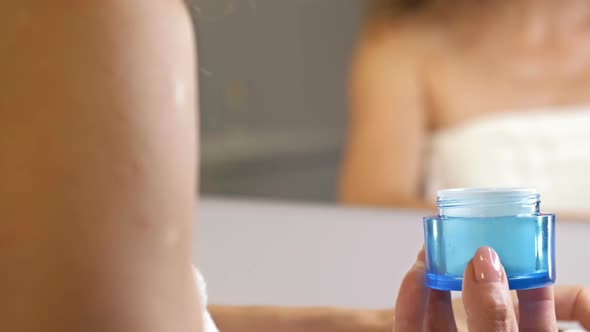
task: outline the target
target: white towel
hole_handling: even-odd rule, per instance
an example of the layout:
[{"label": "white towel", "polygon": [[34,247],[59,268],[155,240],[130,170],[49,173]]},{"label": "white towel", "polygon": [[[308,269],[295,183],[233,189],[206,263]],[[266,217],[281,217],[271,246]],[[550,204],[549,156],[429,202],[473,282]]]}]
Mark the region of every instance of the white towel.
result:
[{"label": "white towel", "polygon": [[210,314],[207,310],[207,297],[206,284],[202,275],[199,270],[193,267],[195,281],[198,287],[201,298],[200,300],[203,320],[204,326],[204,332],[219,332]]}]

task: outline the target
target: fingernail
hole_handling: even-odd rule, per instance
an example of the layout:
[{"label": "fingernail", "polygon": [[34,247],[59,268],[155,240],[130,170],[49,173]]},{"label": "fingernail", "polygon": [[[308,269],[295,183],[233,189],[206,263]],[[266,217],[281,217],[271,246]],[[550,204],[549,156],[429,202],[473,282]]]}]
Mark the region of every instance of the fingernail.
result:
[{"label": "fingernail", "polygon": [[488,247],[482,247],[477,250],[475,255],[473,259],[473,263],[475,276],[476,281],[481,282],[501,282],[502,278],[503,270],[499,258],[497,254],[492,248]]}]

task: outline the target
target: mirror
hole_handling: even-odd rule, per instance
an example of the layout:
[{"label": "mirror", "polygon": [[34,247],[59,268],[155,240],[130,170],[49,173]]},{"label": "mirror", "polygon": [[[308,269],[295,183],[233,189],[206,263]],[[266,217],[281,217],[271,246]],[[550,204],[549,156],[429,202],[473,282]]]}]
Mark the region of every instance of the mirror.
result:
[{"label": "mirror", "polygon": [[191,0],[190,5],[196,22],[199,62],[201,129],[201,190],[204,195],[238,196],[330,202],[335,200],[336,187],[346,122],[346,83],[352,51],[363,15],[364,7],[361,2],[350,0],[238,0]]},{"label": "mirror", "polygon": [[[542,195],[544,209],[574,214],[589,211],[585,199],[590,180],[585,171],[590,165],[587,124],[589,120],[587,39],[574,40],[564,25],[561,37],[549,42],[529,34],[518,17],[506,16],[474,2],[437,6],[410,0],[374,0],[360,3],[352,0],[190,0],[198,37],[202,150],[201,168],[202,194],[207,195],[332,202],[336,200],[347,121],[348,98],[355,114],[342,185],[342,203],[434,209],[438,189],[464,187],[514,187],[537,188]],[[555,32],[551,7],[539,8],[539,28]],[[354,49],[358,50],[355,65],[352,94],[346,97]],[[481,14],[481,22],[466,11]],[[364,34],[358,38],[362,26]]]}]

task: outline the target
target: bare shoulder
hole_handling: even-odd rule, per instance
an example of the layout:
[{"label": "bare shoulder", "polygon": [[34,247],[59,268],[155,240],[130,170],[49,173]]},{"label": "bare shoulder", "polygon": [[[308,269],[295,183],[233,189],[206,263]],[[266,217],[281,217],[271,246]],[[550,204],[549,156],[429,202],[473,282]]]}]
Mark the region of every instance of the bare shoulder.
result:
[{"label": "bare shoulder", "polygon": [[[10,262],[9,267],[1,268],[0,330],[78,331],[90,329],[116,331],[195,331],[197,304],[189,261],[194,208],[195,158],[195,76],[194,41],[190,16],[180,0],[111,0],[89,1],[67,0],[8,0],[0,2],[0,209],[2,247],[0,260]],[[157,303],[146,299],[162,298],[163,293],[166,299]],[[30,322],[21,317],[42,317]],[[78,291],[84,283],[84,296]]]},{"label": "bare shoulder", "polygon": [[146,1],[136,0],[108,0],[88,2],[84,2],[73,0],[58,0],[50,3],[38,0],[26,1],[11,0],[7,1],[3,1],[0,5],[3,9],[0,14],[6,19],[13,17],[23,23],[26,17],[49,18],[57,16],[66,20],[75,20],[76,16],[70,15],[75,13],[80,14],[91,13],[98,17],[106,14],[110,17],[119,17],[127,15],[135,15],[138,17],[150,12],[155,13],[159,13],[161,18],[170,15],[177,15],[176,18],[181,18],[187,14],[187,10],[185,2],[181,0],[150,0]]},{"label": "bare shoulder", "polygon": [[[84,106],[84,100],[109,100],[128,104],[129,99],[140,99],[161,98],[163,93],[174,88],[170,80],[184,81],[185,86],[193,84],[195,57],[192,22],[183,2],[179,0],[164,1],[120,0],[89,1],[61,0],[49,2],[36,0],[28,1],[11,0],[0,2],[0,40],[2,52],[0,56],[0,71],[5,79],[0,82],[0,100],[8,107],[0,107],[0,114],[8,112],[14,115],[9,109],[37,110],[39,101],[49,96],[56,106],[52,109],[59,113],[68,108],[91,110],[99,107]],[[25,93],[35,95],[39,98],[24,99],[17,98]],[[102,105],[101,109],[112,109],[112,106]],[[152,95],[150,91],[159,92]]]},{"label": "bare shoulder", "polygon": [[[101,226],[116,221],[115,215],[135,214],[137,220],[148,220],[153,224],[163,224],[162,220],[181,220],[157,214],[163,212],[187,211],[185,220],[191,221],[193,193],[194,172],[196,89],[194,43],[191,20],[181,0],[109,0],[93,1],[59,0],[50,2],[38,0],[25,1],[9,0],[0,2],[0,138],[0,177],[5,185],[0,188],[0,218],[17,221],[22,225],[26,220],[36,227],[44,220],[64,220],[64,228],[70,233],[80,229],[72,226],[79,222]],[[183,206],[174,200],[163,200],[158,197],[171,194],[184,197]],[[73,208],[61,210],[53,207],[67,204]],[[109,209],[117,212],[108,217],[103,213]],[[156,214],[150,206],[160,206]],[[23,204],[37,209],[22,209]],[[129,203],[116,205],[115,200]],[[52,240],[48,231],[46,241]]]},{"label": "bare shoulder", "polygon": [[[0,3],[0,37],[8,53],[3,51],[4,58],[12,55],[16,57],[21,53],[44,54],[51,55],[60,51],[59,46],[73,45],[79,49],[108,49],[111,54],[130,51],[139,47],[147,48],[151,46],[170,46],[161,44],[169,39],[174,47],[181,46],[179,42],[182,38],[189,45],[192,41],[192,30],[189,14],[181,0],[162,1],[118,0],[90,1],[62,0],[49,2],[39,1],[10,1]],[[97,57],[106,52],[96,52],[93,56]]]},{"label": "bare shoulder", "polygon": [[[37,0],[26,1],[11,0],[0,2],[0,74],[0,142],[13,142],[6,146],[0,143],[0,153],[9,152],[17,145],[21,162],[37,166],[28,170],[31,174],[22,178],[41,176],[44,164],[55,162],[71,165],[84,181],[104,176],[103,186],[84,186],[89,196],[109,196],[116,191],[117,182],[112,176],[114,169],[126,168],[130,170],[155,164],[172,173],[186,175],[188,182],[192,181],[193,161],[180,155],[194,155],[193,144],[195,113],[195,61],[192,25],[188,12],[181,0],[111,0],[91,1],[59,0],[50,2]],[[52,151],[49,158],[39,154],[29,137],[44,137],[45,150]],[[136,172],[134,181],[146,183],[148,178],[160,179],[155,173]],[[17,169],[16,157],[13,170],[8,163],[0,163],[0,176],[11,174]],[[64,194],[55,198],[64,197],[67,190],[74,194],[83,187],[63,186]],[[32,188],[40,184],[29,181]],[[90,160],[101,157],[101,162]]]},{"label": "bare shoulder", "polygon": [[163,1],[119,0],[89,1],[61,0],[49,2],[36,0],[30,1],[11,0],[0,2],[0,39],[3,45],[0,63],[4,77],[23,77],[27,72],[36,71],[42,73],[50,69],[67,72],[91,69],[101,67],[117,72],[113,67],[116,63],[125,68],[126,62],[132,62],[142,66],[146,57],[163,62],[180,62],[193,56],[193,30],[189,14],[182,1],[178,0]]},{"label": "bare shoulder", "polygon": [[359,45],[359,49],[392,61],[406,60],[418,63],[424,60],[430,54],[441,46],[441,41],[445,39],[445,33],[443,25],[431,12],[419,13],[401,14],[388,20],[383,20],[367,24],[362,34]]},{"label": "bare shoulder", "polygon": [[[3,79],[0,84],[0,126],[9,123],[28,123],[21,132],[10,133],[15,137],[25,136],[26,132],[50,131],[50,124],[71,123],[60,133],[76,137],[75,124],[82,128],[89,125],[91,118],[98,133],[113,140],[126,138],[136,134],[130,129],[153,130],[165,117],[168,123],[190,121],[194,112],[192,99],[195,82],[195,56],[192,23],[183,2],[179,0],[112,0],[90,1],[62,0],[49,2],[37,0],[26,1],[11,0],[0,2],[0,69]],[[109,136],[110,126],[121,118],[128,119],[128,128],[121,128],[121,137]],[[187,112],[171,113],[180,99]],[[29,122],[31,118],[44,119],[34,123]],[[98,131],[98,123],[104,123],[105,127]]]},{"label": "bare shoulder", "polygon": [[369,23],[362,32],[358,43],[352,67],[349,85],[353,97],[358,93],[364,94],[367,90],[374,90],[373,96],[377,93],[375,89],[383,92],[379,94],[385,98],[390,98],[393,90],[403,94],[412,90],[412,95],[421,95],[420,90],[424,89],[423,83],[429,74],[430,64],[434,54],[440,54],[441,34],[436,28],[436,22],[425,15],[419,14],[408,14],[376,22]]}]

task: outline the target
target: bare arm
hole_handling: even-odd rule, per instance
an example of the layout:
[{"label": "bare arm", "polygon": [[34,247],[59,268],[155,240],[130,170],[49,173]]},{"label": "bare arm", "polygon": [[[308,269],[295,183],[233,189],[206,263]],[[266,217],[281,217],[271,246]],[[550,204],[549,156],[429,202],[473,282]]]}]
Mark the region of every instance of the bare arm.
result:
[{"label": "bare arm", "polygon": [[221,332],[248,332],[271,331],[296,332],[390,332],[393,325],[393,310],[361,310],[337,308],[317,307],[296,308],[292,307],[280,307],[236,306],[232,307],[226,306],[211,306],[209,309]]},{"label": "bare arm", "polygon": [[378,205],[394,205],[408,207],[431,207],[422,201],[423,152],[427,126],[424,95],[420,75],[419,58],[412,41],[404,31],[382,31],[378,29],[370,34],[366,33],[359,46],[353,66],[350,83],[350,107],[348,140],[341,181],[341,199],[344,203]]},{"label": "bare arm", "polygon": [[195,74],[192,32],[189,19],[180,1],[105,0],[101,1],[9,1],[0,4],[0,199],[0,330],[17,332],[48,331],[199,331],[198,300],[190,268],[190,249],[195,193]]}]

